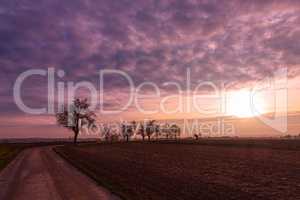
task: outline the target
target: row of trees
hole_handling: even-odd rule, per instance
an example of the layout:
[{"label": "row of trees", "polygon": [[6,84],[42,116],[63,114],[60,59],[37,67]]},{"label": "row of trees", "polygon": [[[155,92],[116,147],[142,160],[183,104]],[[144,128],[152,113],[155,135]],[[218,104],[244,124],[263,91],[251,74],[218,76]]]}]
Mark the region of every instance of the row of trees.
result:
[{"label": "row of trees", "polygon": [[139,136],[142,138],[143,142],[147,136],[148,140],[149,142],[153,136],[157,138],[161,137],[172,138],[176,139],[180,136],[181,132],[181,131],[180,127],[175,124],[169,124],[167,123],[163,124],[159,124],[154,120],[150,120],[152,121],[138,123],[134,121],[130,123],[123,123],[121,126],[121,132],[126,141],[129,141],[130,138],[134,136]]},{"label": "row of trees", "polygon": [[[147,136],[149,142],[153,136],[160,137],[164,136],[167,138],[173,138],[177,139],[178,136],[180,136],[181,131],[180,127],[175,124],[169,124],[167,123],[163,124],[159,124],[154,120],[142,123],[138,123],[134,121],[131,123],[121,123],[120,128],[119,134],[108,127],[105,127],[103,131],[105,136],[105,140],[118,140],[121,135],[128,142],[132,136],[141,136],[143,142]],[[56,114],[56,118],[59,125],[61,125],[73,131],[74,135],[74,143],[77,143],[78,136],[81,128],[84,125],[92,126],[95,124],[95,120],[96,116],[93,112],[89,110],[89,104],[87,100],[75,99],[72,104],[69,105],[68,108],[62,108],[61,111]]]}]

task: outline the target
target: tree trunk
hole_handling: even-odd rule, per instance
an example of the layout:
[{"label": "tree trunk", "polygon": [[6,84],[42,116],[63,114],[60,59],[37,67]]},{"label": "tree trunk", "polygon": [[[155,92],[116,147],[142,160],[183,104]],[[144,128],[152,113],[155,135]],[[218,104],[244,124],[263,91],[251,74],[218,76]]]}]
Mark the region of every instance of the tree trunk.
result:
[{"label": "tree trunk", "polygon": [[75,134],[74,137],[74,144],[77,144],[77,140],[79,133],[80,132],[76,131],[73,133]]},{"label": "tree trunk", "polygon": [[77,140],[79,133],[79,114],[76,114],[75,124],[75,128],[73,128],[74,134],[75,132],[74,139],[74,144],[77,144]]},{"label": "tree trunk", "polygon": [[130,136],[126,135],[126,142],[129,142],[129,137]]},{"label": "tree trunk", "polygon": [[146,140],[145,139],[145,136],[143,134],[142,136],[142,141]]},{"label": "tree trunk", "polygon": [[151,141],[151,138],[149,134],[148,137],[148,141]]}]

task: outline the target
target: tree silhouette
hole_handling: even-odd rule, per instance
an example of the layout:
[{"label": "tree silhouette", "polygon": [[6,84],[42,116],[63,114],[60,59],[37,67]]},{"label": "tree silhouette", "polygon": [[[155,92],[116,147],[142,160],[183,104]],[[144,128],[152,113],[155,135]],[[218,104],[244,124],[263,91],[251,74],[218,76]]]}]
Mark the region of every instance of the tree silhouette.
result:
[{"label": "tree silhouette", "polygon": [[67,128],[73,131],[74,133],[74,144],[78,143],[77,142],[77,139],[81,128],[83,124],[93,125],[95,121],[95,114],[91,111],[89,110],[90,104],[89,104],[87,99],[83,99],[76,98],[73,102],[67,109],[65,105],[61,112],[56,113],[56,119],[58,124]]},{"label": "tree silhouette", "polygon": [[181,130],[179,126],[175,124],[173,124],[172,126],[171,124],[170,130],[171,134],[175,137],[176,140],[178,135],[179,137],[181,133]]},{"label": "tree silhouette", "polygon": [[157,133],[159,130],[159,126],[155,124],[155,120],[153,120],[149,121],[146,125],[145,130],[144,130],[148,138],[148,142],[149,141],[151,140],[151,136],[155,133]]},{"label": "tree silhouette", "polygon": [[105,126],[104,125],[102,132],[103,130],[103,136],[105,141],[107,142],[111,142],[111,143],[115,141],[118,141],[119,140],[120,134],[115,130],[109,127],[109,125]]},{"label": "tree silhouette", "polygon": [[103,130],[103,134],[105,141],[109,141],[111,138],[112,133],[111,129],[107,126],[104,126]]},{"label": "tree silhouette", "polygon": [[123,136],[128,143],[131,136],[132,137],[135,132],[137,125],[135,121],[134,121],[130,124],[122,123],[121,126],[121,131]]},{"label": "tree silhouette", "polygon": [[166,136],[166,139],[169,139],[169,137],[171,134],[170,125],[168,123],[164,123],[166,124],[163,124],[161,128],[161,132]]},{"label": "tree silhouette", "polygon": [[138,135],[141,135],[142,137],[142,141],[146,140],[145,139],[146,134],[145,133],[145,129],[143,124],[141,123],[140,122],[138,129]]}]

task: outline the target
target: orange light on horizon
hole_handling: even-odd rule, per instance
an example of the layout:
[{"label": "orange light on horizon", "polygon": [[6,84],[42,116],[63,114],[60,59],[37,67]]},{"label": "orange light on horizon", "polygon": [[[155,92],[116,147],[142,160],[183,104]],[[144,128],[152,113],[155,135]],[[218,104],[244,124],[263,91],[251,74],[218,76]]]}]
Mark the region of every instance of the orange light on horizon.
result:
[{"label": "orange light on horizon", "polygon": [[265,104],[265,103],[264,99],[260,96],[256,96],[252,94],[249,90],[242,90],[238,91],[230,92],[227,99],[227,106],[226,108],[229,115],[233,115],[237,117],[244,118],[249,117],[253,117],[266,113]]}]

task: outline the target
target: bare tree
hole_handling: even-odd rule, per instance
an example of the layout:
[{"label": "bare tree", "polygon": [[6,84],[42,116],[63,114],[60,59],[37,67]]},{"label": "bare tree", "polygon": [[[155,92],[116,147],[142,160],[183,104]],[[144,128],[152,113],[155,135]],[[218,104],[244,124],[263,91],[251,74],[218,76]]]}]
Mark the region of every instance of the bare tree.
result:
[{"label": "bare tree", "polygon": [[104,126],[103,131],[104,140],[107,141],[109,141],[111,137],[112,133],[111,129],[107,126]]},{"label": "bare tree", "polygon": [[112,127],[108,124],[104,125],[103,124],[101,131],[102,131],[101,138],[99,139],[104,139],[104,141],[109,142],[119,141],[121,135],[120,134],[119,128],[118,130],[117,130]]},{"label": "bare tree", "polygon": [[174,124],[170,126],[170,131],[172,135],[172,137],[173,135],[176,140],[178,135],[179,137],[181,133],[181,130],[179,126],[175,124]]},{"label": "bare tree", "polygon": [[148,142],[149,141],[151,140],[151,136],[155,133],[157,133],[159,130],[159,126],[155,124],[155,120],[152,120],[147,123],[145,128],[145,132],[148,138]]},{"label": "bare tree", "polygon": [[134,121],[130,124],[122,123],[121,126],[121,131],[123,136],[128,143],[131,136],[132,138],[132,134],[133,135],[135,131],[137,126],[135,121]]},{"label": "bare tree", "polygon": [[172,137],[171,126],[169,123],[166,123],[164,126],[164,133],[166,134],[166,138],[167,140]]},{"label": "bare tree", "polygon": [[145,139],[146,133],[145,132],[145,128],[143,124],[141,123],[140,122],[138,129],[138,135],[141,135],[142,137],[142,141],[146,140]]},{"label": "bare tree", "polygon": [[81,128],[86,122],[89,126],[94,124],[95,120],[95,114],[91,111],[89,110],[90,104],[89,104],[87,99],[83,99],[76,98],[73,102],[68,108],[64,107],[61,112],[56,113],[56,117],[57,121],[58,124],[70,129],[74,132],[74,144],[78,143],[77,142],[77,139]]}]

